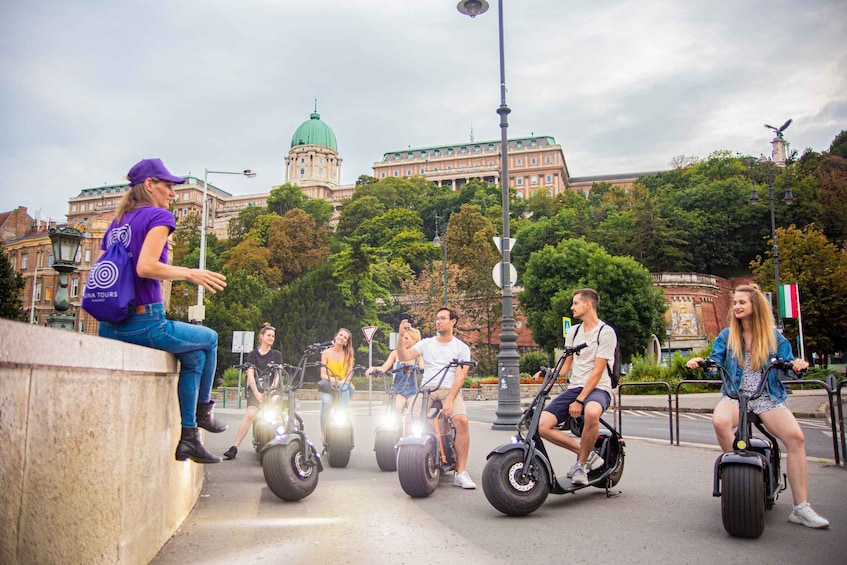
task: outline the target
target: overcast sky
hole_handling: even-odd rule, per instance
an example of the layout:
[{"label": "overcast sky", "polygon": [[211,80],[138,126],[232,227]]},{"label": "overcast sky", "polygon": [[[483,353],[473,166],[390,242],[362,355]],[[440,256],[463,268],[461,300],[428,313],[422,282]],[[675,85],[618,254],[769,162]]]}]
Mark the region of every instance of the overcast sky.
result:
[{"label": "overcast sky", "polygon": [[[499,75],[497,3],[475,20],[457,13],[457,0],[94,0],[60,1],[3,1],[0,17],[0,212],[26,205],[31,215],[64,219],[68,199],[84,188],[124,182],[128,169],[141,158],[160,156],[174,174],[202,176],[204,170],[257,170],[256,179],[210,174],[210,182],[234,194],[265,192],[284,181],[284,162],[295,128],[308,119],[316,98],[321,119],[337,134],[344,184],[351,184],[387,152],[404,148],[468,142],[499,140]],[[784,134],[793,149],[823,151],[847,124],[847,3],[843,0],[713,0],[705,3],[670,0],[505,0],[505,55],[510,137],[548,135],[562,145],[571,177],[666,169],[677,154],[705,157],[719,148],[752,155],[769,154],[772,132],[762,126],[795,120]]]}]

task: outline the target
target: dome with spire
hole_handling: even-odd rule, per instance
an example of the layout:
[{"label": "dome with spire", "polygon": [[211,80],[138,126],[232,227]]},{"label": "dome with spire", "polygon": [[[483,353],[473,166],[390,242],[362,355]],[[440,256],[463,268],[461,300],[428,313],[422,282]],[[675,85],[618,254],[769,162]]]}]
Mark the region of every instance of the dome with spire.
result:
[{"label": "dome with spire", "polygon": [[315,145],[328,147],[337,152],[337,146],[335,134],[330,127],[320,120],[320,114],[315,110],[310,116],[310,120],[303,123],[297,128],[292,137],[291,147],[306,145]]}]

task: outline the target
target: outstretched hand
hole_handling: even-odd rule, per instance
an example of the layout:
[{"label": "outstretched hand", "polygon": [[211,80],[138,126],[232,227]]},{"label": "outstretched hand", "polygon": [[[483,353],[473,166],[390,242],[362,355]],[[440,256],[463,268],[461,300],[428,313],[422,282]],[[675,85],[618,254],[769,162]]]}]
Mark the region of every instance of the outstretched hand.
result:
[{"label": "outstretched hand", "polygon": [[196,268],[191,268],[186,279],[189,282],[203,286],[207,290],[212,293],[222,290],[227,286],[226,282],[226,278],[224,275],[208,270]]}]

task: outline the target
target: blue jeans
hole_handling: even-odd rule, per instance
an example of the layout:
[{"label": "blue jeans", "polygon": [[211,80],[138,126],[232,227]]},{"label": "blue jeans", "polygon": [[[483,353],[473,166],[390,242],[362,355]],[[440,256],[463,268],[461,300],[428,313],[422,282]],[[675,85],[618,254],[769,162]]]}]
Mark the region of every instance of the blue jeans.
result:
[{"label": "blue jeans", "polygon": [[[321,432],[323,433],[326,427],[333,402],[333,395],[326,393],[321,393],[321,403],[322,401],[320,418]],[[350,397],[355,393],[355,389],[352,384],[343,386],[341,393],[341,407],[346,411],[348,407]]]},{"label": "blue jeans", "polygon": [[210,401],[213,382],[216,367],[218,336],[215,331],[207,327],[166,319],[162,302],[147,305],[147,312],[143,314],[134,314],[123,323],[115,324],[99,322],[99,336],[169,352],[175,354],[180,362],[180,373],[178,383],[178,396],[182,426],[192,428],[196,427],[196,407],[198,402],[206,403]]}]

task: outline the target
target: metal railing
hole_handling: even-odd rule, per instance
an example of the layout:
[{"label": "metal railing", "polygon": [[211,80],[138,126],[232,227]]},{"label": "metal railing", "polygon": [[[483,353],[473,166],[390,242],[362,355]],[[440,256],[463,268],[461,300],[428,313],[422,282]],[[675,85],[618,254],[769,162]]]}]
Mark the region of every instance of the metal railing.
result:
[{"label": "metal railing", "polygon": [[654,386],[659,386],[667,389],[668,412],[669,426],[670,444],[673,445],[674,434],[672,417],[671,388],[669,383],[662,381],[657,381],[653,382],[641,382],[623,383],[619,384],[618,391],[617,429],[618,433],[622,435],[622,425],[623,397],[622,392],[625,387]]}]

